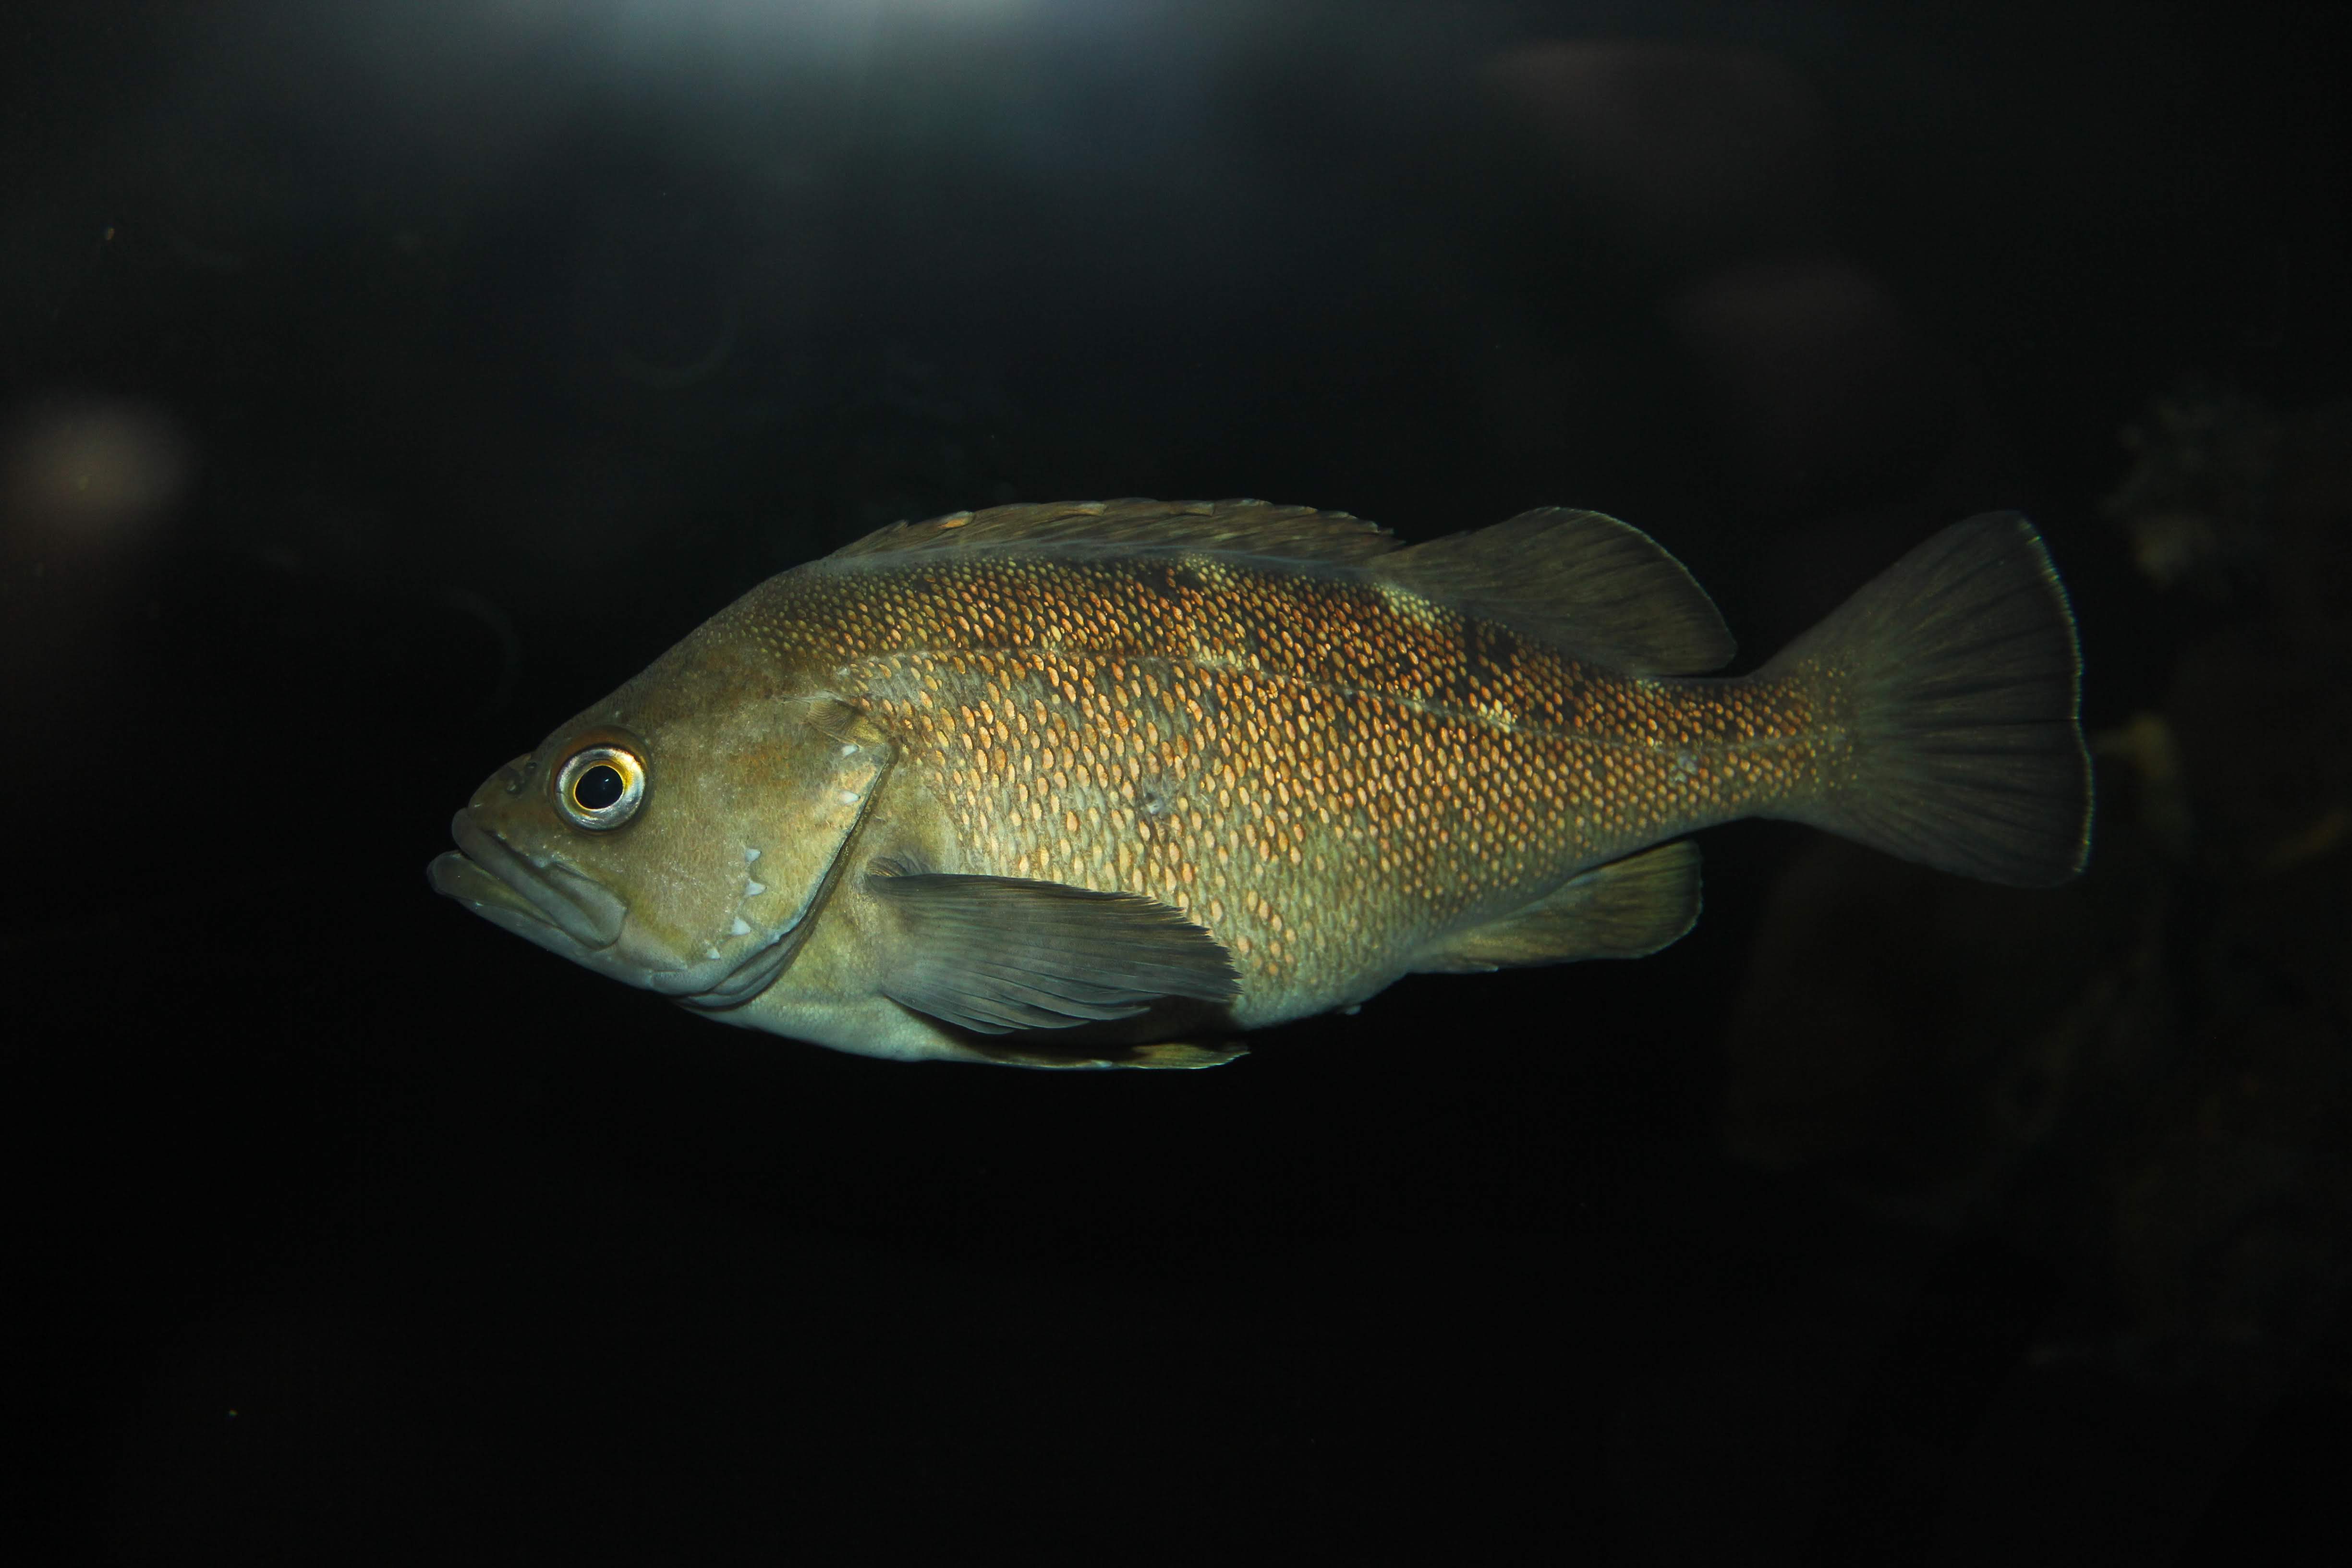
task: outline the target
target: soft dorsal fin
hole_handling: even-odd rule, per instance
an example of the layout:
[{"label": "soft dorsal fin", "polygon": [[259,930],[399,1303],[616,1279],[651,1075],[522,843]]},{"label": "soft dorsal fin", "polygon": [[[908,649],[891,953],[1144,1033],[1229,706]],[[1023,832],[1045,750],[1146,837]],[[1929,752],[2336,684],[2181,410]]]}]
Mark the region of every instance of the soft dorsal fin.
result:
[{"label": "soft dorsal fin", "polygon": [[1462,973],[1600,959],[1644,957],[1678,940],[1695,925],[1701,903],[1699,852],[1689,840],[1676,840],[1581,873],[1531,905],[1487,923],[1454,933],[1417,956],[1412,967],[1423,972]]},{"label": "soft dorsal fin", "polygon": [[1637,675],[1690,675],[1717,668],[1731,658],[1736,644],[1716,607],[1681,563],[1638,529],[1595,511],[1542,507],[1486,528],[1420,543],[1381,559],[1370,567],[1375,574],[1474,615],[1496,621],[1599,665]]},{"label": "soft dorsal fin", "polygon": [[1401,543],[1388,531],[1346,513],[1248,500],[1181,502],[1130,498],[1108,501],[1018,503],[888,526],[841,548],[826,560],[838,561],[883,554],[938,551],[1014,551],[1038,547],[1076,545],[1135,549],[1191,549],[1338,564],[1362,563],[1399,549]]}]

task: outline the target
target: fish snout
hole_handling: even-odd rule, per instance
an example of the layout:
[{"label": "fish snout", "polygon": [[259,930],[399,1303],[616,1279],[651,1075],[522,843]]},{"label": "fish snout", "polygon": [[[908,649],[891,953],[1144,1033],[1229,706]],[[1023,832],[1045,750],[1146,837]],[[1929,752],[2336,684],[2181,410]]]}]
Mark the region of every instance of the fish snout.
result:
[{"label": "fish snout", "polygon": [[[477,819],[475,805],[457,811],[450,826],[458,851],[444,854],[432,862],[427,874],[436,890],[466,902],[491,920],[541,942],[548,932],[531,930],[530,924],[553,928],[580,947],[593,952],[609,948],[619,939],[628,912],[625,901],[597,882],[551,857],[534,857],[519,850]],[[522,775],[510,765],[491,780],[494,786],[508,771]]]}]

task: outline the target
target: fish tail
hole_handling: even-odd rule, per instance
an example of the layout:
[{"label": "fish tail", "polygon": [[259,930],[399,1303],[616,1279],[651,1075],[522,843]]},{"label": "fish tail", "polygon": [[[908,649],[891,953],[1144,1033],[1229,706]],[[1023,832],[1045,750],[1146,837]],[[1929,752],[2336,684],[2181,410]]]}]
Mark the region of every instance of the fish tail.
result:
[{"label": "fish tail", "polygon": [[1917,547],[1769,662],[1755,679],[1794,680],[1812,689],[1829,723],[1844,729],[1849,745],[1822,790],[1771,815],[1793,817],[1911,860],[1988,881],[2021,886],[2053,886],[2079,873],[2087,858],[2092,811],[2089,767],[2079,725],[2079,649],[2066,595],[2038,534],[2021,514],[1986,513],[1948,527]]}]

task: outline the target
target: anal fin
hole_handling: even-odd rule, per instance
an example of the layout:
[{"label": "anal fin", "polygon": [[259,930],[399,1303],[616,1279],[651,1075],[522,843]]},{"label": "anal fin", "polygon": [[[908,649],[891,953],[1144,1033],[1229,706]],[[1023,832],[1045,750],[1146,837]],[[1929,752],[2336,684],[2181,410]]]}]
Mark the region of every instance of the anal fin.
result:
[{"label": "anal fin", "polygon": [[972,1042],[971,1048],[997,1063],[1034,1068],[1065,1069],[1156,1068],[1162,1069],[1192,1069],[1222,1066],[1249,1053],[1246,1045],[1239,1039],[1205,1045],[1179,1042],[1159,1042],[1131,1046],[1056,1050],[1043,1043],[1014,1044],[997,1037]]},{"label": "anal fin", "polygon": [[1422,972],[1476,972],[1607,958],[1637,958],[1657,952],[1686,933],[1696,921],[1701,904],[1699,852],[1693,843],[1680,839],[1594,868],[1571,879],[1541,900],[1510,914],[1452,935],[1421,953],[1412,966]]}]

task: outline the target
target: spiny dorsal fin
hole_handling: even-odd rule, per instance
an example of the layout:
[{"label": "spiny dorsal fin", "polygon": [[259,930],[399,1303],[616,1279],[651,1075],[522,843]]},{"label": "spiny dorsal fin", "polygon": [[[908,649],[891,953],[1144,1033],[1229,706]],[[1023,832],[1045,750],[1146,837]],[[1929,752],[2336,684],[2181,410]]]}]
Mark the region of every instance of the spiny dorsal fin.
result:
[{"label": "spiny dorsal fin", "polygon": [[1397,550],[1401,542],[1385,530],[1344,512],[1247,500],[1183,502],[1129,498],[1095,502],[1017,503],[911,522],[897,522],[845,546],[825,559],[833,562],[882,554],[938,551],[1013,551],[1071,545],[1142,549],[1189,549],[1338,564],[1361,563]]},{"label": "spiny dorsal fin", "polygon": [[1597,959],[1644,957],[1681,938],[1696,923],[1701,902],[1699,853],[1695,844],[1680,839],[1583,872],[1530,906],[1449,937],[1417,957],[1413,968],[1425,972],[1473,972]]},{"label": "spiny dorsal fin", "polygon": [[1486,528],[1420,543],[1384,557],[1371,567],[1375,574],[1481,617],[1492,619],[1596,664],[1635,675],[1687,675],[1717,668],[1731,658],[1736,646],[1718,611],[1680,563],[1640,531],[1599,512],[1543,507]]}]

